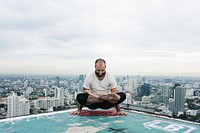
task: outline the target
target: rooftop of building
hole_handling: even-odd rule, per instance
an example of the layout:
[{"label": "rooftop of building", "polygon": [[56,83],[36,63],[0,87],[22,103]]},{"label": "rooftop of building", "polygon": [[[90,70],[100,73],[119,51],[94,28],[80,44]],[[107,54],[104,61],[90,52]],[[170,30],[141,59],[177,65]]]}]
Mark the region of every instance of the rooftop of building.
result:
[{"label": "rooftop of building", "polygon": [[101,133],[142,133],[146,132],[151,133],[163,133],[167,132],[176,133],[198,133],[200,130],[200,124],[189,122],[178,120],[171,118],[164,117],[160,117],[131,110],[124,110],[129,116],[88,116],[70,115],[70,112],[75,110],[74,108],[69,110],[61,111],[35,115],[24,116],[0,120],[0,133],[20,133],[24,132],[29,133],[34,133],[38,132],[45,133],[85,133],[92,133],[96,132]]}]

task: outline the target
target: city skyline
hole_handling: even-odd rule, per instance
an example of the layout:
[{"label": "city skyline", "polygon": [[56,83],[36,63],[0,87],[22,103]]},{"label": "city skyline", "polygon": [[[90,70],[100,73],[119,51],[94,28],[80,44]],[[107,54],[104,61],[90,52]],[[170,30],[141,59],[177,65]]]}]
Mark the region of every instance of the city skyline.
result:
[{"label": "city skyline", "polygon": [[198,35],[200,27],[199,23],[200,19],[198,14],[200,10],[198,6],[200,3],[199,1],[184,1],[178,0],[174,1],[144,0],[139,1],[133,0],[122,1],[118,0],[107,1],[103,0],[84,1],[80,0],[66,1],[51,1],[47,0],[31,1],[22,0],[21,1],[4,0],[0,2],[1,19],[0,32],[0,73],[22,74],[85,74],[94,69],[94,61],[98,58],[104,58],[107,62],[107,69],[116,75],[160,74],[163,75],[200,75],[200,59],[200,46],[198,43],[200,39]]}]

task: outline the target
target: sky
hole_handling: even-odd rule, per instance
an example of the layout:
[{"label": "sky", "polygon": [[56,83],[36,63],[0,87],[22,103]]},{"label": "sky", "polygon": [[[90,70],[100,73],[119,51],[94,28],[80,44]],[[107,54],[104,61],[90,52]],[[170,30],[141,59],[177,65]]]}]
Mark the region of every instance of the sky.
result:
[{"label": "sky", "polygon": [[138,75],[143,74],[147,75],[152,74],[157,75],[200,75],[200,6],[200,0],[16,0],[0,0],[0,73],[19,74],[86,74],[94,69],[94,61],[98,58],[104,58],[107,63],[107,70],[116,75]]}]

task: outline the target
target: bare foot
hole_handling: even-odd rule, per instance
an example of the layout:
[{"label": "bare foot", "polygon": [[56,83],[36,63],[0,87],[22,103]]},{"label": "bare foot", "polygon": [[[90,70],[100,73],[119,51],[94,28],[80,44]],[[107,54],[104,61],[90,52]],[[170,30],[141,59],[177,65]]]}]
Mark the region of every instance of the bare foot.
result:
[{"label": "bare foot", "polygon": [[69,113],[72,115],[78,115],[82,112],[81,111],[77,111],[79,110]]},{"label": "bare foot", "polygon": [[127,114],[123,112],[116,112],[117,115],[127,116]]}]

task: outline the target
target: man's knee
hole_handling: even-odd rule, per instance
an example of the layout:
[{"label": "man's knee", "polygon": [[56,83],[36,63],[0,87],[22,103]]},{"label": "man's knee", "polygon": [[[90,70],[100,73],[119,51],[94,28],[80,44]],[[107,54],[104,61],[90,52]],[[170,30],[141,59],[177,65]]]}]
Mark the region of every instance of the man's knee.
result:
[{"label": "man's knee", "polygon": [[116,94],[120,95],[120,102],[123,102],[126,98],[126,94],[124,92],[120,92]]},{"label": "man's knee", "polygon": [[81,93],[77,95],[76,99],[80,104],[84,105],[86,103],[88,95],[84,93]]}]

